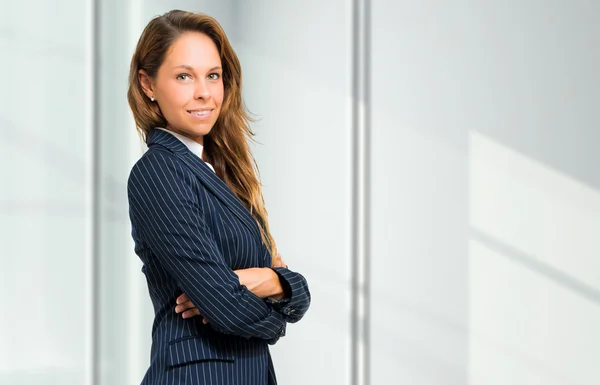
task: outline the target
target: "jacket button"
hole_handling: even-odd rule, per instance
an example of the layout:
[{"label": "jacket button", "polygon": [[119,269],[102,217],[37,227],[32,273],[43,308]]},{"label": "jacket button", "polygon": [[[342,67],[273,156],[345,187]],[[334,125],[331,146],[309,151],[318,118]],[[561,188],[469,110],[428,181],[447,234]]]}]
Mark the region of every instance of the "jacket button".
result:
[{"label": "jacket button", "polygon": [[290,315],[294,313],[296,311],[292,308],[286,308],[282,310],[285,315]]}]

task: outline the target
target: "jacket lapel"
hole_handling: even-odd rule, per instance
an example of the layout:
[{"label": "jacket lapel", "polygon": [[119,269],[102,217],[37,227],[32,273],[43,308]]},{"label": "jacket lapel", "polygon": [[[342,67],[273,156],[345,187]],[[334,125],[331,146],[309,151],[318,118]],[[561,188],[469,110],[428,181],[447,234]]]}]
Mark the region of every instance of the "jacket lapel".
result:
[{"label": "jacket lapel", "polygon": [[256,221],[249,211],[223,181],[208,167],[205,162],[193,153],[178,139],[174,136],[161,130],[154,129],[149,133],[148,142],[148,147],[155,144],[165,147],[178,156],[194,173],[202,184],[214,195],[252,232],[252,234],[260,239],[260,235]]}]

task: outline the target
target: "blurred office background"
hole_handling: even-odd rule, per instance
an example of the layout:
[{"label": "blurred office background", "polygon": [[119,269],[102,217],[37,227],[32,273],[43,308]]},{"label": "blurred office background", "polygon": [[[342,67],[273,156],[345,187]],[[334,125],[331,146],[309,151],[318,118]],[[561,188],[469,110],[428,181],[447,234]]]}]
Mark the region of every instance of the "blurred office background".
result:
[{"label": "blurred office background", "polygon": [[[600,116],[600,3],[592,0],[420,1],[327,1],[25,0],[0,3],[0,72],[3,76],[0,98],[0,154],[0,385],[114,385],[139,383],[149,362],[152,309],[131,239],[125,186],[129,170],[145,149],[137,137],[125,97],[129,62],[142,27],[154,16],[175,8],[209,13],[222,23],[243,64],[245,102],[257,120],[253,125],[258,143],[254,146],[274,234],[286,262],[308,278],[313,294],[312,308],[272,350],[280,384],[375,385],[399,384],[480,385],[600,385],[600,171]],[[357,215],[357,157],[366,173],[363,201],[367,216]],[[356,286],[356,267],[368,261],[367,292]],[[355,297],[367,293],[367,314],[358,314]],[[367,241],[364,254],[357,250],[357,233]],[[360,125],[357,105],[369,112]],[[365,87],[357,87],[356,74],[366,78]],[[370,140],[359,144],[358,129]],[[356,147],[368,149],[366,158],[356,152]],[[356,328],[368,328],[364,336]]]}]

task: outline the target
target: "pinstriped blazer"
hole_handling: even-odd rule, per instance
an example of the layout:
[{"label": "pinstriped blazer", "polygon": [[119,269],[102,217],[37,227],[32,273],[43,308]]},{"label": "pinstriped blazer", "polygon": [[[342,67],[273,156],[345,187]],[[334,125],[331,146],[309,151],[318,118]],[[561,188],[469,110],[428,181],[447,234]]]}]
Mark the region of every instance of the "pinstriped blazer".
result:
[{"label": "pinstriped blazer", "polygon": [[[155,129],[149,133],[148,142],[149,149],[133,167],[128,180],[129,211],[136,254],[141,260],[155,314],[152,332],[151,363],[142,381],[143,385],[165,384],[256,385],[277,383],[268,347],[285,334],[286,324],[300,321],[310,305],[310,294],[305,278],[300,274],[285,268],[274,268],[288,294],[285,300],[273,303],[259,298],[242,285],[233,270],[254,267],[270,267],[272,258],[269,251],[262,243],[258,225],[244,205],[201,159],[170,133]],[[203,316],[184,319],[174,311],[176,297],[185,292]],[[207,325],[201,323],[204,316],[210,321]]]}]

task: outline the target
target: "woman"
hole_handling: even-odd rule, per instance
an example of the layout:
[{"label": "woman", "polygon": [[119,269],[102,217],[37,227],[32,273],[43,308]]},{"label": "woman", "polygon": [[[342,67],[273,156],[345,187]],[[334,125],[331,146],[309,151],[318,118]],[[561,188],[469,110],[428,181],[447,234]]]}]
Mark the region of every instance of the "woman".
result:
[{"label": "woman", "polygon": [[229,384],[244,385],[277,384],[268,347],[285,334],[286,323],[300,321],[310,304],[310,294],[304,277],[288,269],[277,253],[275,243],[270,233],[260,185],[247,141],[251,133],[241,97],[241,71],[238,59],[220,25],[209,16],[176,10],[151,20],[141,35],[130,66],[128,99],[138,130],[150,148],[133,167],[127,184],[135,252],[141,258],[155,312],[152,334],[151,364],[141,384]]}]

